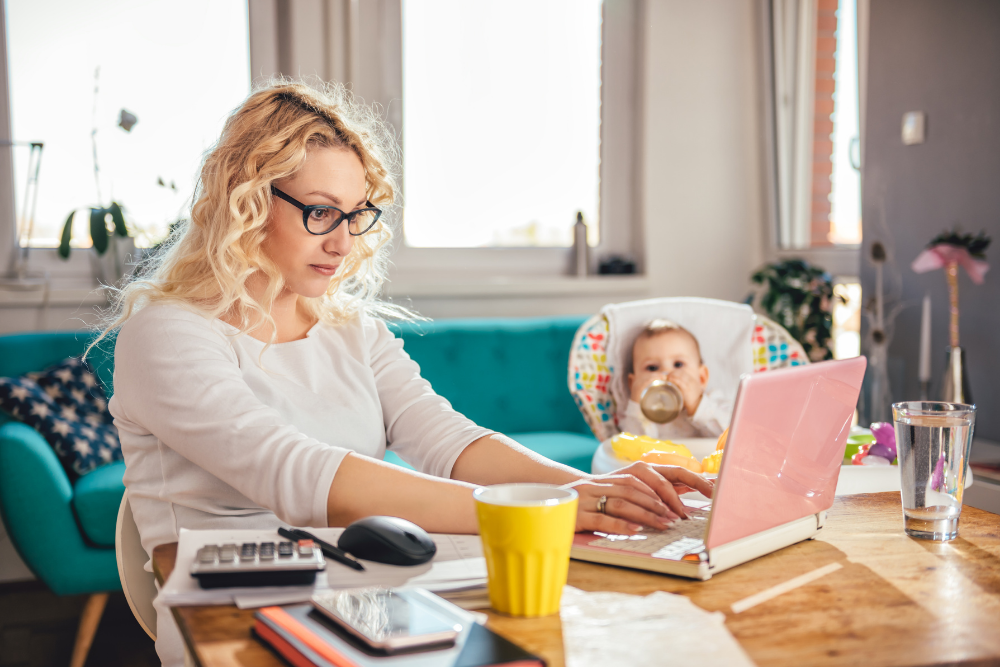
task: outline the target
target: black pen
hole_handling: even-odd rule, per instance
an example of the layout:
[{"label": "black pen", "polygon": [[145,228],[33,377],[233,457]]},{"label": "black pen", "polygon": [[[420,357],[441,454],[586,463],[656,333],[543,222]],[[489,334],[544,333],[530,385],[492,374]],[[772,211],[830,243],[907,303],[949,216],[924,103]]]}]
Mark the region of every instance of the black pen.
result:
[{"label": "black pen", "polygon": [[324,554],[329,557],[347,566],[359,571],[364,571],[365,569],[363,565],[349,556],[346,552],[320,539],[308,532],[298,529],[288,529],[283,527],[279,527],[277,532],[283,537],[295,541],[306,539],[311,540],[318,544]]}]

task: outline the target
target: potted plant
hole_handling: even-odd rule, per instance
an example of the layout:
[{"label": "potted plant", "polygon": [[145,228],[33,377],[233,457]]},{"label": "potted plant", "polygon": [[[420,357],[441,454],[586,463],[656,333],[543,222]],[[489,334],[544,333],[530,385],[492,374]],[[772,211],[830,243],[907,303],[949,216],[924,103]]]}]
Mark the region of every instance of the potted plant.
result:
[{"label": "potted plant", "polygon": [[89,231],[94,252],[93,259],[94,277],[103,284],[116,283],[129,272],[129,257],[135,252],[135,245],[125,221],[122,207],[116,202],[112,202],[108,207],[91,207],[87,209],[75,209],[68,215],[63,228],[58,253],[63,259],[69,259],[73,220],[80,210],[89,210]]},{"label": "potted plant", "polygon": [[832,278],[828,273],[799,259],[789,259],[764,266],[752,275],[752,282],[758,286],[758,294],[749,296],[747,302],[751,304],[758,300],[758,309],[786,329],[803,347],[812,362],[833,358],[832,345],[832,316],[834,296]]}]

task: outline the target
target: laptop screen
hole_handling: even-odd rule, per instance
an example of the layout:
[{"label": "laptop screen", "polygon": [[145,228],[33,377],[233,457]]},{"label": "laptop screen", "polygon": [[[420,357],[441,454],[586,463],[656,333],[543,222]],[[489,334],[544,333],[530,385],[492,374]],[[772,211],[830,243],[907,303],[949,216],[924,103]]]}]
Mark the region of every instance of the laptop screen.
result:
[{"label": "laptop screen", "polygon": [[832,506],[837,481],[866,366],[864,356],[841,361],[830,361],[744,376],[741,381],[715,493],[706,546],[710,549],[828,509]]}]

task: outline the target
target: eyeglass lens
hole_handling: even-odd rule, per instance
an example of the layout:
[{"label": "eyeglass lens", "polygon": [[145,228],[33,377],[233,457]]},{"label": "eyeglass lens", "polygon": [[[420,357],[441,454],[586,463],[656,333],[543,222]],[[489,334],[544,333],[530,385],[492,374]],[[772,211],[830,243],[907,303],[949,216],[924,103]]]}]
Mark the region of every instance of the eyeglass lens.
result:
[{"label": "eyeglass lens", "polygon": [[306,207],[303,218],[308,231],[313,234],[319,235],[327,233],[335,229],[346,217],[348,221],[348,230],[351,235],[357,236],[365,233],[374,225],[378,217],[378,211],[373,209],[364,209],[345,214],[336,209],[322,206]]}]

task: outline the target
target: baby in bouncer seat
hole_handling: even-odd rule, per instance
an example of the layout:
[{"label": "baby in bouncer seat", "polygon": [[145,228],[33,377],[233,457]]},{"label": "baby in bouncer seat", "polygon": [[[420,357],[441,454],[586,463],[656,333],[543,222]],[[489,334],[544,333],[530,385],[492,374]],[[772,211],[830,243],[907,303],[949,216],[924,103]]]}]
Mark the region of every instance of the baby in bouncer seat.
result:
[{"label": "baby in bouncer seat", "polygon": [[[618,425],[622,431],[664,439],[691,437],[718,437],[729,425],[733,408],[718,389],[705,392],[710,370],[703,364],[698,341],[688,330],[676,323],[663,319],[654,319],[645,326],[634,341],[632,351],[632,370],[628,376],[630,401]],[[654,380],[667,380],[677,385],[683,396],[684,408],[677,418],[667,424],[658,424],[645,417],[639,405],[643,392]]]}]

